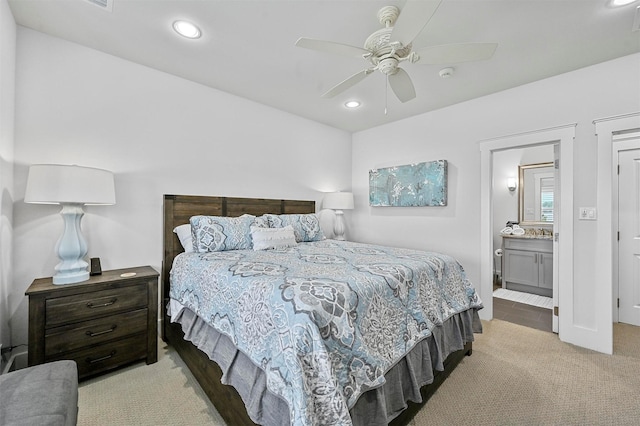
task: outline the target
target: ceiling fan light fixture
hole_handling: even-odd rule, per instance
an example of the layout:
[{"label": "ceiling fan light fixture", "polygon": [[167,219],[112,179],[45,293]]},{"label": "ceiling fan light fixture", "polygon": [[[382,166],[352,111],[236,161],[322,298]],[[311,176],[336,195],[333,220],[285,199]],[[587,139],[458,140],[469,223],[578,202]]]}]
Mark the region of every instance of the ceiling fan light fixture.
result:
[{"label": "ceiling fan light fixture", "polygon": [[348,101],[344,104],[346,108],[350,109],[354,109],[360,106],[362,104],[358,101],[354,100],[349,100],[351,101]]},{"label": "ceiling fan light fixture", "polygon": [[176,20],[173,24],[173,29],[180,35],[187,38],[191,39],[195,39],[200,38],[202,34],[199,28],[194,24],[190,22],[182,20]]},{"label": "ceiling fan light fixture", "polygon": [[[398,65],[405,61],[430,65],[440,64],[445,65],[490,59],[496,50],[497,43],[463,43],[429,46],[413,52],[413,42],[431,19],[443,0],[417,1],[410,0],[404,6],[402,12],[395,6],[386,6],[379,10],[378,19],[385,27],[370,34],[362,48],[345,44],[302,37],[295,42],[296,46],[327,53],[331,53],[366,59],[372,66],[350,76],[321,95],[324,98],[331,98],[343,92],[361,81],[375,71],[379,71],[386,76],[387,86],[402,103],[412,100],[416,97],[415,87],[408,73]],[[440,70],[440,77],[445,78],[450,77],[454,71],[451,67]]]}]

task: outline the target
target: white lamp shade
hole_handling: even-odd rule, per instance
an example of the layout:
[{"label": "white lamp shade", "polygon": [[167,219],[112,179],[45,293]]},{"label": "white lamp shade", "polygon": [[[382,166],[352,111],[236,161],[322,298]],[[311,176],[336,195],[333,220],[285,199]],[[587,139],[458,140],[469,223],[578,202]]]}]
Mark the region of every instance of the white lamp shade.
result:
[{"label": "white lamp shade", "polygon": [[340,210],[346,210],[354,208],[354,198],[352,192],[335,192],[326,194],[323,201],[323,208],[327,209]]},{"label": "white lamp shade", "polygon": [[30,166],[24,201],[28,203],[49,204],[73,204],[96,205],[110,205],[115,204],[115,190],[113,173],[105,170],[73,165],[42,164]]}]

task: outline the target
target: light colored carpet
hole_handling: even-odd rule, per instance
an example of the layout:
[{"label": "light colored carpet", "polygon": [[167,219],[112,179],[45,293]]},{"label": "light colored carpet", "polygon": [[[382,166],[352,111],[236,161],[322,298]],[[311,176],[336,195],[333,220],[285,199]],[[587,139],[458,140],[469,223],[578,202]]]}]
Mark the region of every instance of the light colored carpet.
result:
[{"label": "light colored carpet", "polygon": [[510,290],[508,289],[500,288],[493,291],[493,297],[504,299],[516,302],[530,305],[548,309],[553,309],[553,298],[528,293]]},{"label": "light colored carpet", "polygon": [[567,425],[638,425],[640,420],[640,328],[622,324],[614,324],[614,356],[606,355],[561,342],[555,334],[498,320],[483,323],[485,333],[476,336],[472,356],[465,358],[414,419],[413,425]]},{"label": "light colored carpet", "polygon": [[[605,355],[560,342],[557,335],[498,320],[483,323],[485,333],[477,335],[472,357],[466,357],[413,420],[411,426],[445,425],[636,425],[640,418],[640,328],[622,324],[614,324],[614,356]],[[148,366],[142,363],[81,383],[79,391],[79,425],[147,426],[166,425],[225,425],[175,351],[161,344],[159,362]]]},{"label": "light colored carpet", "polygon": [[159,361],[148,366],[143,362],[79,383],[79,399],[78,426],[154,426],[161,425],[184,426],[209,425],[224,426],[224,422],[178,354],[163,342],[159,341]]}]

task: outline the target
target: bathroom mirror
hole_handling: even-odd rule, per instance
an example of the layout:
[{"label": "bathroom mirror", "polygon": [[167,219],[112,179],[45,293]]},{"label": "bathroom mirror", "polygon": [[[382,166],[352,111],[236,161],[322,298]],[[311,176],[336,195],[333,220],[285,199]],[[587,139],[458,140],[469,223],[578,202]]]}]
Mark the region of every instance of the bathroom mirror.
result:
[{"label": "bathroom mirror", "polygon": [[519,221],[521,225],[541,225],[553,223],[554,203],[554,187],[555,187],[553,162],[546,163],[523,165],[519,165]]}]

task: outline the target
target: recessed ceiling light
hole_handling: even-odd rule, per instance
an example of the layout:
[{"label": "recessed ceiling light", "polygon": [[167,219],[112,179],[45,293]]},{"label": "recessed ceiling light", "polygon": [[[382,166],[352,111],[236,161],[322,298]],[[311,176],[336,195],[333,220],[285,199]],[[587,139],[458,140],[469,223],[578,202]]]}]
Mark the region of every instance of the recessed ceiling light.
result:
[{"label": "recessed ceiling light", "polygon": [[636,1],[637,0],[610,0],[610,4],[614,7],[618,7],[627,5],[632,3]]},{"label": "recessed ceiling light", "polygon": [[346,107],[351,109],[359,107],[361,105],[359,101],[352,100],[345,103],[345,107]]},{"label": "recessed ceiling light", "polygon": [[194,24],[190,22],[182,20],[178,20],[173,23],[173,27],[176,32],[181,35],[187,38],[193,39],[197,39],[201,36],[201,32],[199,28]]}]

